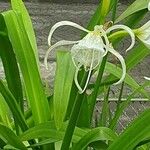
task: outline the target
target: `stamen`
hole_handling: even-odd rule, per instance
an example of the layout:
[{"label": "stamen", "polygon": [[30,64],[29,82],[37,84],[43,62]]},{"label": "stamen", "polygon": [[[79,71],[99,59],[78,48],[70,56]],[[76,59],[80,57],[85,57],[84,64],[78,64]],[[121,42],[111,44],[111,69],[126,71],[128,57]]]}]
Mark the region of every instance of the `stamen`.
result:
[{"label": "stamen", "polygon": [[58,27],[65,26],[71,26],[84,31],[88,33],[90,32],[90,31],[79,25],[73,22],[69,21],[61,21],[57,23],[51,28],[51,29],[49,33],[48,40],[48,45],[51,46],[51,39],[54,32]]},{"label": "stamen", "polygon": [[101,56],[101,52],[99,50],[98,56],[98,60],[97,64],[93,67],[93,71],[96,67],[97,68],[98,65],[100,65],[100,63],[102,60],[103,56]]},{"label": "stamen", "polygon": [[[86,60],[84,64],[84,68],[86,72],[89,70],[89,65],[88,62],[90,58],[90,52],[89,53],[88,52],[86,53]],[[87,50],[88,51],[88,50]]]},{"label": "stamen", "polygon": [[115,25],[111,27],[106,30],[107,33],[109,33],[113,30],[118,29],[123,29],[127,31],[131,38],[131,42],[132,40],[131,44],[126,51],[128,51],[133,48],[133,47],[135,43],[135,36],[132,30],[128,27],[124,25]]},{"label": "stamen", "polygon": [[102,35],[104,38],[106,44],[103,43],[104,46],[105,44],[105,50],[106,48],[105,54],[104,52],[103,57],[108,53],[109,49],[109,42],[106,32],[102,29],[104,28],[101,29]]},{"label": "stamen", "polygon": [[87,80],[83,89],[84,90],[79,90],[79,93],[82,94],[86,89],[90,79],[93,68],[94,56],[94,51],[93,49],[92,60],[91,64],[88,75]]}]

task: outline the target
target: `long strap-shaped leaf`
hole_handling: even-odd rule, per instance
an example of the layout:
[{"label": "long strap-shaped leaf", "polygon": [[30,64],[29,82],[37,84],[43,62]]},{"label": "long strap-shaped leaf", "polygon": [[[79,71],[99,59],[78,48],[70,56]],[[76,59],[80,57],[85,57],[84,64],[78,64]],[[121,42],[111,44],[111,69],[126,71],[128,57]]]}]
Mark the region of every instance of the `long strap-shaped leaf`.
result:
[{"label": "long strap-shaped leaf", "polygon": [[[38,138],[47,138],[50,139],[46,142],[49,143],[56,141],[59,141],[63,139],[65,133],[66,125],[63,125],[63,128],[59,129],[61,130],[57,130],[55,126],[54,121],[50,121],[52,122],[43,123],[36,126],[32,128],[31,128],[23,133],[24,134],[20,135],[21,140],[24,141],[33,139]],[[87,132],[87,130],[79,129],[81,128],[77,128],[76,127],[75,132],[73,136],[73,142],[78,142],[82,136],[84,136]]]},{"label": "long strap-shaped leaf", "polygon": [[54,118],[56,125],[57,128],[59,129],[63,123],[67,108],[70,95],[72,85],[74,77],[75,69],[74,64],[73,66],[72,60],[70,54],[71,53],[60,51],[57,54],[57,63],[56,74],[54,88],[54,99],[53,97],[54,103]]},{"label": "long strap-shaped leaf", "polygon": [[23,0],[11,0],[11,5],[13,10],[17,12],[21,13],[22,17],[22,20],[24,24],[28,37],[31,43],[31,45],[34,51],[35,51],[35,55],[36,55],[38,61],[38,54],[36,41],[35,34],[33,28],[32,22],[27,10],[23,2],[21,1]]},{"label": "long strap-shaped leaf", "polygon": [[146,8],[148,8],[148,6],[149,0],[137,0],[133,2],[120,16],[116,19],[115,23],[117,23],[129,16],[132,15],[132,14],[137,12]]},{"label": "long strap-shaped leaf", "polygon": [[112,141],[116,139],[117,137],[117,136],[111,129],[104,127],[99,127],[94,129],[93,129],[85,134],[85,136],[83,136],[79,142],[75,144],[71,150],[84,150],[84,148],[86,148],[89,144],[93,142],[100,141],[100,140],[103,141],[107,140],[110,141],[108,140]]},{"label": "long strap-shaped leaf", "polygon": [[150,109],[146,110],[142,113],[142,114],[138,116],[138,118],[134,120],[126,130],[113,142],[108,149],[109,150],[133,150],[134,147],[140,142],[149,137],[150,137]]},{"label": "long strap-shaped leaf", "polygon": [[[116,67],[114,64],[110,63],[107,62],[106,65],[106,70],[110,73],[114,75],[115,77],[120,78],[120,77],[122,73],[122,71],[120,67]],[[124,82],[134,89],[137,89],[141,86],[133,79],[135,78],[133,78],[128,74],[126,74],[126,78],[125,78]],[[141,90],[138,91],[143,94],[145,97],[149,98],[150,96],[146,90],[141,89]]]},{"label": "long strap-shaped leaf", "polygon": [[8,111],[10,111],[6,102],[5,101],[5,100],[1,94],[0,95],[0,119],[1,117],[0,122],[3,122],[1,123],[10,128],[11,128],[11,119],[10,112]]},{"label": "long strap-shaped leaf", "polygon": [[15,55],[12,48],[11,44],[7,36],[3,37],[5,36],[1,37],[0,35],[0,53],[2,60],[5,72],[5,74],[8,86],[10,90],[14,96],[18,103],[18,105],[19,103],[22,111],[23,111],[23,95],[21,82],[20,78],[19,71]]},{"label": "long strap-shaped leaf", "polygon": [[4,98],[11,111],[13,115],[14,116],[15,116],[17,122],[20,126],[23,131],[27,130],[28,128],[27,124],[26,123],[25,119],[16,101],[14,97],[9,90],[4,84],[1,79],[0,82],[0,92]]},{"label": "long strap-shaped leaf", "polygon": [[21,69],[24,81],[26,91],[27,99],[29,100],[31,107],[33,115],[34,120],[36,124],[47,121],[50,115],[49,114],[49,108],[47,99],[43,88],[42,83],[38,69],[38,67],[36,61],[36,57],[34,51],[32,47],[22,20],[22,16],[14,11],[12,10],[10,11],[5,12],[1,15],[3,15],[7,28],[9,37],[11,42],[19,64]]},{"label": "long strap-shaped leaf", "polygon": [[19,137],[16,136],[13,131],[9,129],[9,128],[5,126],[0,124],[0,137],[1,137],[7,141],[8,143],[9,144],[14,147],[21,150],[27,150],[27,149],[24,145],[20,140]]}]

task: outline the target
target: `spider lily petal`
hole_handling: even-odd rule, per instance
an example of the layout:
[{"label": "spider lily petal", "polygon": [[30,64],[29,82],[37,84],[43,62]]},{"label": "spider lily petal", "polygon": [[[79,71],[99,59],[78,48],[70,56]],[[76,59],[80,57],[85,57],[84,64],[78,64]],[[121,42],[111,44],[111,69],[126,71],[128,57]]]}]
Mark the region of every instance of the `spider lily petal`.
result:
[{"label": "spider lily petal", "polygon": [[60,46],[70,45],[78,43],[80,41],[69,41],[64,40],[60,41],[51,46],[50,47],[47,51],[45,56],[44,59],[44,63],[46,67],[46,69],[48,69],[48,65],[47,61],[49,53],[54,49]]},{"label": "spider lily petal", "polygon": [[137,32],[136,36],[150,49],[150,21],[148,21],[148,22],[138,29],[137,28]]},{"label": "spider lily petal", "polygon": [[150,1],[148,4],[148,9],[150,12]]},{"label": "spider lily petal", "polygon": [[135,44],[135,36],[133,31],[128,27],[124,25],[115,25],[111,27],[106,30],[107,33],[109,33],[114,30],[117,29],[123,29],[127,31],[131,38],[131,44],[126,51],[128,51],[133,48],[133,47]]},{"label": "spider lily petal", "polygon": [[109,52],[110,52],[116,56],[119,60],[122,66],[122,75],[119,81],[113,84],[116,85],[122,83],[126,75],[126,65],[123,57],[115,50],[111,47],[110,46]]},{"label": "spider lily petal", "polygon": [[145,79],[150,81],[150,77],[144,77]]},{"label": "spider lily petal", "polygon": [[69,21],[61,21],[57,23],[51,28],[48,38],[48,45],[51,46],[51,39],[54,32],[58,27],[65,26],[71,26],[84,31],[88,33],[89,31],[90,33],[90,31],[79,25],[73,22]]}]

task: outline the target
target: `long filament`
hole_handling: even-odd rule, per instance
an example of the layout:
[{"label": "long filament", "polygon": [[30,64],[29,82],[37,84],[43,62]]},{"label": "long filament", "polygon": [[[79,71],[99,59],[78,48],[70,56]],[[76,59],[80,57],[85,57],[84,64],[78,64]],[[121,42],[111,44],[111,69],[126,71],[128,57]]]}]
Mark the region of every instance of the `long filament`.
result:
[{"label": "long filament", "polygon": [[93,49],[92,60],[89,71],[87,79],[84,87],[83,90],[79,90],[79,93],[82,94],[86,89],[90,79],[93,68],[94,56],[94,51]]}]

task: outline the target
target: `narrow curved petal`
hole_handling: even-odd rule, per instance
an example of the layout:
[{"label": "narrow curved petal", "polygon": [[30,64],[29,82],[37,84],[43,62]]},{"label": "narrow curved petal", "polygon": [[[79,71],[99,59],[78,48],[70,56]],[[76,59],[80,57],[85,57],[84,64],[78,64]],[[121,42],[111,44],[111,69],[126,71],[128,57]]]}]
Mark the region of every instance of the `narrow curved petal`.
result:
[{"label": "narrow curved petal", "polygon": [[118,29],[125,29],[123,30],[127,31],[131,38],[131,44],[126,51],[128,51],[133,48],[133,47],[135,44],[135,36],[133,31],[128,27],[124,25],[115,25],[111,27],[106,30],[107,33],[109,33],[113,30]]},{"label": "narrow curved petal", "polygon": [[49,47],[49,49],[48,49],[44,58],[44,63],[47,70],[48,68],[48,66],[47,61],[49,53],[54,49],[60,46],[69,45],[75,44],[79,42],[80,41],[67,41],[63,40],[61,41],[60,41]]},{"label": "narrow curved petal", "polygon": [[145,79],[150,81],[150,77],[144,77]]},{"label": "narrow curved petal", "polygon": [[116,51],[112,48],[110,48],[109,51],[116,56],[119,60],[121,64],[122,68],[122,75],[119,81],[113,84],[116,85],[122,83],[125,78],[126,74],[126,65],[123,57]]},{"label": "narrow curved petal", "polygon": [[148,4],[148,9],[150,12],[150,1]]},{"label": "narrow curved petal", "polygon": [[79,86],[78,77],[78,73],[80,69],[80,67],[76,67],[76,70],[74,78],[75,83],[79,91],[82,91],[82,89],[80,85]]},{"label": "narrow curved petal", "polygon": [[48,45],[51,46],[51,39],[54,32],[58,27],[63,26],[71,26],[84,31],[86,32],[90,32],[90,31],[79,25],[73,22],[69,21],[61,21],[57,23],[51,28],[51,29],[49,33],[48,40]]}]

